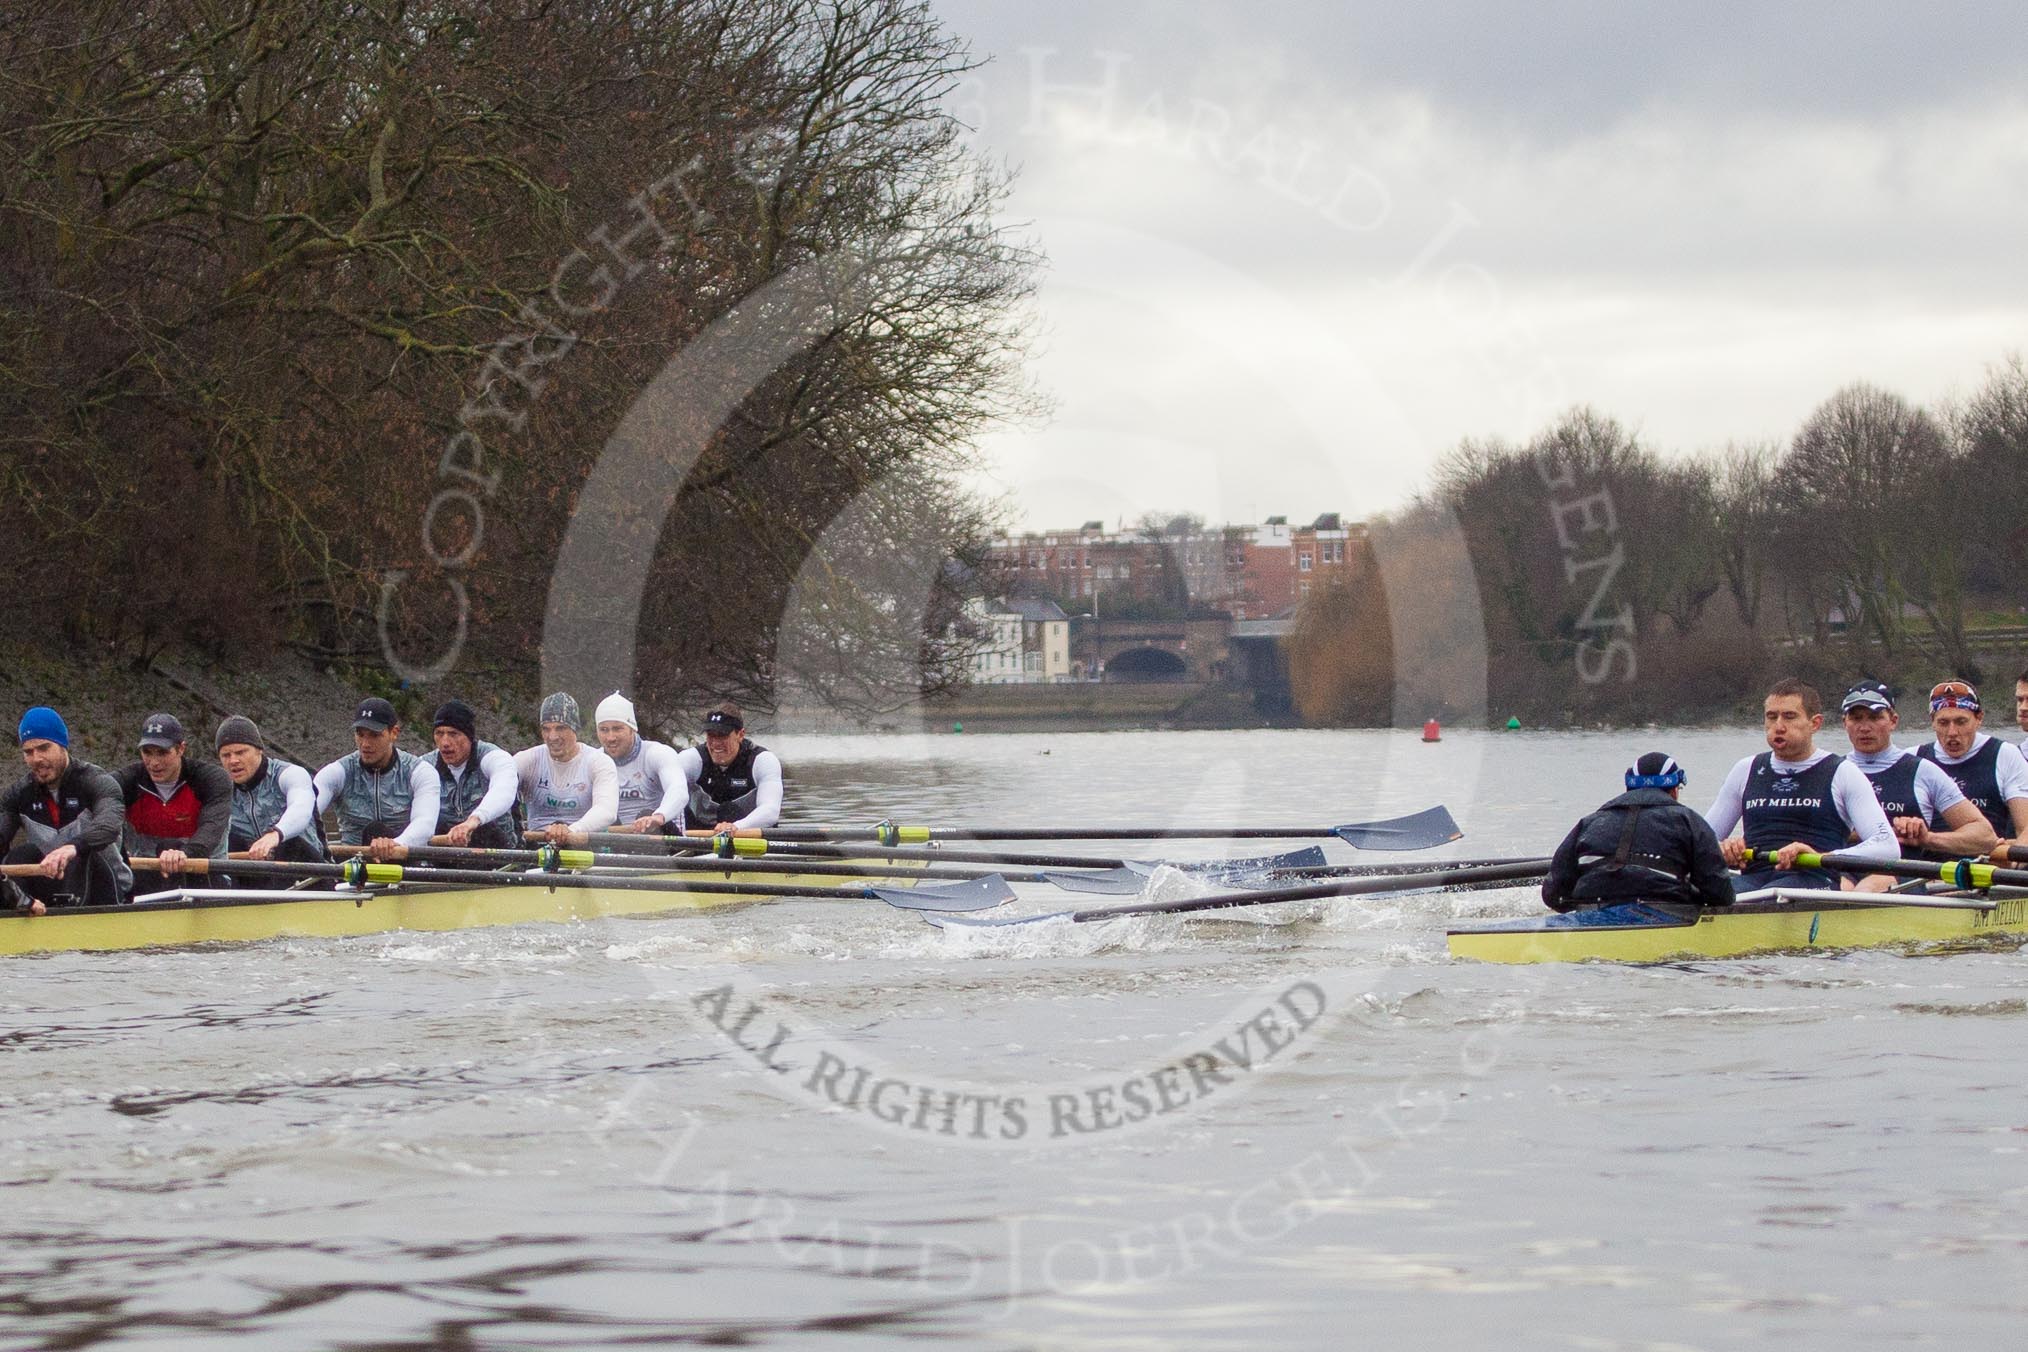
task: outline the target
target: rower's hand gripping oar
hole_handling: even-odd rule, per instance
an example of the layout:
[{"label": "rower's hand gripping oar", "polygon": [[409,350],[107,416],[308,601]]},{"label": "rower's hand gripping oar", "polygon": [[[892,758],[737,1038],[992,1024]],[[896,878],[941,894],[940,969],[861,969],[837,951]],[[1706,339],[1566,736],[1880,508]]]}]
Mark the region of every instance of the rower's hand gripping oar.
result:
[{"label": "rower's hand gripping oar", "polygon": [[923,918],[940,927],[1005,927],[1060,921],[1087,923],[1141,915],[1190,913],[1333,897],[1371,895],[1501,881],[1523,881],[1540,877],[1548,871],[1551,861],[1545,858],[1510,863],[1404,875],[1362,877],[1292,888],[1215,894],[1203,897],[995,919],[929,915]]},{"label": "rower's hand gripping oar", "polygon": [[[1880,860],[1839,853],[1820,854],[1805,852],[1798,855],[1792,867],[1798,870],[1818,870],[1936,880],[1962,890],[1985,890],[1997,884],[2010,885],[2028,884],[2028,870],[2004,868],[1971,859],[1941,861],[1904,859]],[[1745,858],[1747,864],[1775,864],[1775,851],[1747,850]]]}]

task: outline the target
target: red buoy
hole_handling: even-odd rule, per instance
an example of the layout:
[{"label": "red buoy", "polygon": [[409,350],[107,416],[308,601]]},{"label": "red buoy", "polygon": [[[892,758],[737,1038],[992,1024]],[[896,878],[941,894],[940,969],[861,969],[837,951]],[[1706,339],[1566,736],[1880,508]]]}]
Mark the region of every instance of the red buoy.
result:
[{"label": "red buoy", "polygon": [[1441,740],[1441,728],[1437,719],[1431,718],[1423,726],[1422,741],[1426,743],[1433,743]]}]

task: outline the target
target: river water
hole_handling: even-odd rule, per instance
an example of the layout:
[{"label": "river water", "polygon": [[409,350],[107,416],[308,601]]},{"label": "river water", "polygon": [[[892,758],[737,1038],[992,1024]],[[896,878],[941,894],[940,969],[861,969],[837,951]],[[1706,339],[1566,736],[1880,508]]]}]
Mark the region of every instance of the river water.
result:
[{"label": "river water", "polygon": [[[988,1348],[1353,1347],[1648,1349],[2018,1348],[2028,1327],[2027,970],[2018,951],[1789,957],[1657,967],[1466,965],[1444,955],[1447,920],[1534,908],[1526,890],[1339,901],[1207,918],[948,934],[876,903],[810,901],[580,925],[5,961],[0,1013],[5,1218],[0,1338],[7,1347],[636,1347],[687,1343],[838,1350],[938,1340]],[[1544,854],[1643,749],[1676,753],[1700,807],[1756,732],[1701,730],[1620,734],[1451,734],[1438,746],[1378,731],[780,738],[800,819],[968,824],[1337,824],[1448,804],[1467,837],[1419,859]],[[1052,909],[1093,900],[1024,886],[1019,908]],[[1225,1077],[1199,1072],[1223,1043]],[[1174,842],[1161,858],[1218,852]]]}]

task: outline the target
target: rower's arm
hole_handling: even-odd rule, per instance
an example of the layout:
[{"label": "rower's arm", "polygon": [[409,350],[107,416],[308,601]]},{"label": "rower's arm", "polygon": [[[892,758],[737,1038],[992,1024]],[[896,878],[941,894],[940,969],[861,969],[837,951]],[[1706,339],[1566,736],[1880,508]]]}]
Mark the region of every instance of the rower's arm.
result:
[{"label": "rower's arm", "polygon": [[309,772],[300,766],[290,765],[278,774],[278,782],[285,796],[285,807],[277,821],[268,829],[274,831],[281,841],[309,833],[316,814],[317,791]]},{"label": "rower's arm", "polygon": [[665,823],[681,823],[683,810],[688,800],[689,779],[683,767],[680,754],[673,748],[663,743],[651,743],[646,750],[651,771],[663,788],[662,798],[651,815],[659,815]]},{"label": "rower's arm", "polygon": [[1858,839],[1854,843],[1845,847],[1841,853],[1857,858],[1886,861],[1900,860],[1900,844],[1871,784],[1862,771],[1848,760],[1839,764],[1833,778],[1832,795],[1840,816]]},{"label": "rower's arm", "polygon": [[[519,772],[514,757],[503,750],[494,749],[483,758],[477,768],[485,778],[487,790],[471,813],[482,826],[499,819],[511,811],[520,790]],[[447,828],[459,823],[443,823]]]},{"label": "rower's arm", "polygon": [[199,822],[189,841],[187,853],[198,856],[209,855],[225,841],[230,829],[233,788],[230,777],[221,766],[209,763],[196,763],[188,773],[201,805]]},{"label": "rower's arm", "polygon": [[1723,841],[1739,826],[1743,815],[1743,794],[1753,757],[1747,757],[1737,762],[1721,786],[1717,796],[1704,815],[1716,838]]},{"label": "rower's arm", "polygon": [[1959,801],[1940,813],[1945,830],[1931,829],[1922,843],[1923,849],[1952,857],[1986,857],[1998,842],[1998,837],[1987,818],[1971,803],[1961,797]]},{"label": "rower's arm", "polygon": [[590,766],[592,805],[587,812],[570,826],[572,831],[595,832],[608,830],[617,821],[618,803],[617,766],[603,751],[588,749],[579,753],[593,756]]},{"label": "rower's arm", "polygon": [[340,761],[328,764],[317,771],[313,780],[315,792],[315,813],[319,815],[330,809],[342,790],[344,782],[344,763]]},{"label": "rower's arm", "polygon": [[754,760],[757,797],[755,809],[735,823],[736,827],[763,829],[774,826],[779,822],[783,799],[783,780],[781,764],[777,756],[771,751],[763,751]]},{"label": "rower's arm", "polygon": [[437,829],[441,802],[441,780],[435,765],[423,758],[417,758],[411,774],[411,795],[410,817],[407,827],[395,838],[400,845],[411,847],[427,846]]}]

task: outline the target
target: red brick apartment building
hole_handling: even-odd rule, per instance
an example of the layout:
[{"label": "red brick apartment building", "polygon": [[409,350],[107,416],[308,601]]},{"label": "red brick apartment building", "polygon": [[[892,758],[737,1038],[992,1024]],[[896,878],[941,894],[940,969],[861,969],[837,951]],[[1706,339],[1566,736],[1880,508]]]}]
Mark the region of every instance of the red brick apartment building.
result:
[{"label": "red brick apartment building", "polygon": [[1191,608],[1221,611],[1238,620],[1271,617],[1291,609],[1315,586],[1355,575],[1364,555],[1365,523],[1345,523],[1337,513],[1325,513],[1306,526],[1291,526],[1285,516],[1272,516],[1259,525],[1198,526],[1186,519],[1160,529],[1106,529],[1101,521],[1088,521],[1078,528],[1024,533],[995,540],[991,553],[1005,571],[1004,583],[1011,592],[1050,597],[1073,613],[1103,612],[1106,597],[1148,604],[1185,598]]}]

